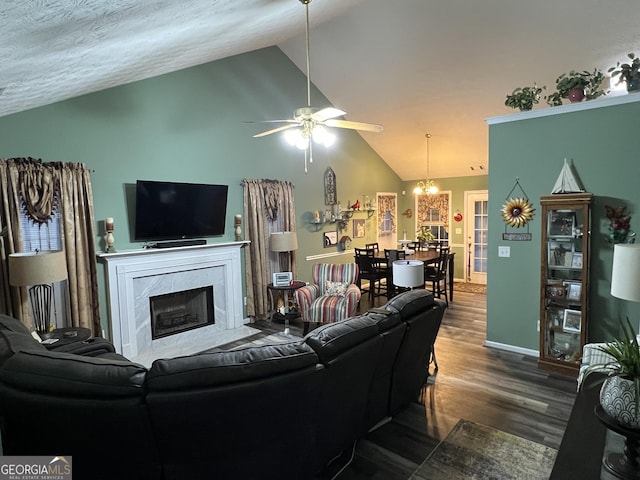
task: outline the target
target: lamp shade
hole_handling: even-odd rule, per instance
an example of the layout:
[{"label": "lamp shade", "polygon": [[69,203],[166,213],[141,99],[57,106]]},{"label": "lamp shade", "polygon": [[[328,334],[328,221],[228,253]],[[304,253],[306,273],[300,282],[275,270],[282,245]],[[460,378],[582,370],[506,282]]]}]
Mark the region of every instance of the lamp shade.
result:
[{"label": "lamp shade", "polygon": [[17,253],[9,255],[9,283],[14,286],[30,286],[35,285],[50,284],[67,278],[66,260],[64,251],[37,251],[35,252]]},{"label": "lamp shade", "polygon": [[611,285],[611,295],[621,299],[629,301],[640,302],[640,244],[615,244],[614,249]]},{"label": "lamp shade", "polygon": [[275,232],[271,234],[270,239],[271,247],[271,251],[278,252],[288,252],[292,251],[297,250],[298,246],[297,237],[296,232],[287,231],[285,232]]},{"label": "lamp shade", "polygon": [[400,287],[416,287],[424,284],[424,262],[416,260],[398,260],[393,262],[393,284]]}]

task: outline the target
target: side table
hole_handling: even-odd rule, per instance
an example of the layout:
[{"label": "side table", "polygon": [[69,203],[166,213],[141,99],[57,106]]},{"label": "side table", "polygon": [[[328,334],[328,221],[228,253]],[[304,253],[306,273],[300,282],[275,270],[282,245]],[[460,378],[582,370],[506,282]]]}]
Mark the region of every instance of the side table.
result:
[{"label": "side table", "polygon": [[[284,317],[285,325],[284,333],[289,335],[289,322],[290,318],[298,318],[299,316],[298,312],[293,313],[287,311],[289,307],[289,293],[293,293],[296,290],[307,284],[301,281],[292,281],[289,285],[283,286],[276,286],[272,283],[268,284],[267,288],[270,300],[271,311],[270,316],[270,320],[271,322],[276,311],[276,303],[274,297],[278,296],[279,297],[282,292],[285,308],[285,312],[283,316]],[[276,295],[273,295],[275,291]]]},{"label": "side table", "polygon": [[87,328],[77,327],[67,327],[56,329],[49,333],[43,335],[43,345],[49,350],[53,350],[58,349],[67,345],[79,342],[83,342],[91,337],[91,330]]}]

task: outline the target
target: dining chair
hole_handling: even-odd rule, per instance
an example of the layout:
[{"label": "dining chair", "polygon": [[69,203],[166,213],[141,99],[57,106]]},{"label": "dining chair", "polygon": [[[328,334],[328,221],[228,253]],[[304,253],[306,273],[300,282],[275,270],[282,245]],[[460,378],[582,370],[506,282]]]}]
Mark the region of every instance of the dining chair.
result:
[{"label": "dining chair", "polygon": [[[355,256],[355,262],[358,266],[359,270],[357,285],[360,289],[362,293],[368,293],[371,305],[375,296],[380,296],[386,293],[387,283],[383,284],[382,280],[386,280],[387,276],[387,267],[382,267],[376,259],[374,250],[367,248],[363,249],[359,248],[354,248]],[[369,284],[367,289],[362,289],[362,280],[367,280]],[[383,286],[385,291],[383,292]]]},{"label": "dining chair", "polygon": [[374,250],[376,254],[379,253],[379,243],[377,242],[373,242],[371,243],[366,243],[365,245],[365,249]]},{"label": "dining chair", "polygon": [[437,298],[441,298],[443,294],[445,301],[448,306],[447,276],[450,257],[450,247],[441,247],[436,261],[432,263],[425,265],[425,283],[431,283],[431,289],[433,293]]},{"label": "dining chair", "polygon": [[392,297],[405,290],[400,287],[396,286],[393,281],[393,262],[397,260],[402,260],[406,259],[406,253],[404,250],[390,249],[384,249],[384,253],[388,270],[387,273],[387,286],[388,292],[388,297]]}]

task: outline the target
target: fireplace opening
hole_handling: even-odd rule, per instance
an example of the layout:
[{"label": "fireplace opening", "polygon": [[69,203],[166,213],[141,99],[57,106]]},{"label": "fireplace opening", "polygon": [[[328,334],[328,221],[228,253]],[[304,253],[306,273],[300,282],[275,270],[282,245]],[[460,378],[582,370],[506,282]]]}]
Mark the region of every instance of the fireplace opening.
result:
[{"label": "fireplace opening", "polygon": [[189,330],[206,326],[215,323],[214,315],[213,286],[208,286],[193,289],[149,297],[151,318],[152,339],[157,339]]}]

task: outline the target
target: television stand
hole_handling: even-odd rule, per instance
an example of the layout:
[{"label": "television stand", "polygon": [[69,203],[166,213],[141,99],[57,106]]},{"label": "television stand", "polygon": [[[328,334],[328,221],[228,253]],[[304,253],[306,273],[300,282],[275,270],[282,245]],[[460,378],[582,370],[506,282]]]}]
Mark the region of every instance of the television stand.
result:
[{"label": "television stand", "polygon": [[154,244],[149,244],[149,248],[169,248],[189,246],[203,245],[207,244],[205,239],[182,239],[184,240],[179,240],[162,242],[158,242]]}]

